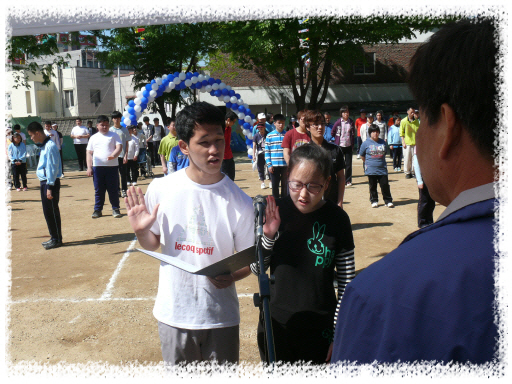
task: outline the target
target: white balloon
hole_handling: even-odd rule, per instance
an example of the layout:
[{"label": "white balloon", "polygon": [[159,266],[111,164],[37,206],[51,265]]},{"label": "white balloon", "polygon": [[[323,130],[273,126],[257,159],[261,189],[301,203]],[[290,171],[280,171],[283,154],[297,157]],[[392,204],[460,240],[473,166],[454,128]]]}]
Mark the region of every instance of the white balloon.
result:
[{"label": "white balloon", "polygon": [[173,82],[171,82],[169,83],[167,88],[170,90],[174,89],[175,87],[175,83]]},{"label": "white balloon", "polygon": [[136,94],[137,99],[138,98],[142,98],[142,91],[138,91]]},{"label": "white balloon", "polygon": [[156,78],[155,81],[157,85],[158,83],[159,87],[162,83],[162,78]]},{"label": "white balloon", "polygon": [[226,84],[222,82],[219,84],[219,89],[224,90],[222,89],[226,88]]},{"label": "white balloon", "polygon": [[198,77],[194,76],[190,79],[194,85],[195,84],[198,82]]},{"label": "white balloon", "polygon": [[223,96],[219,96],[218,99],[220,102],[223,102],[224,99]]},{"label": "white balloon", "polygon": [[190,87],[192,84],[192,80],[190,79],[186,79],[185,81],[185,85],[188,87]]},{"label": "white balloon", "polygon": [[156,97],[157,93],[155,90],[151,90],[153,91],[150,91],[150,97],[154,99]]},{"label": "white balloon", "polygon": [[140,105],[141,103],[141,99],[137,97],[137,98],[134,99],[134,103],[137,105]]},{"label": "white balloon", "polygon": [[250,130],[248,129],[243,129],[243,133],[246,137],[247,136],[250,134]]},{"label": "white balloon", "polygon": [[226,103],[230,102],[230,97],[228,96],[223,96],[222,99],[223,97],[223,102]]},{"label": "white balloon", "polygon": [[230,97],[230,102],[233,103],[237,103],[237,98],[235,96],[231,96],[233,97]]},{"label": "white balloon", "polygon": [[233,90],[232,89],[231,86],[227,85],[225,88],[229,91]]},{"label": "white balloon", "polygon": [[139,103],[138,105],[136,105],[135,104],[134,109],[136,112],[140,112],[141,111],[141,107]]},{"label": "white balloon", "polygon": [[219,84],[215,83],[212,85],[212,90],[218,90],[219,88]]},{"label": "white balloon", "polygon": [[162,81],[163,80],[167,79],[168,75],[166,74],[165,73],[162,77]]},{"label": "white balloon", "polygon": [[249,148],[251,149],[248,149],[248,155],[253,156],[253,148]]},{"label": "white balloon", "polygon": [[158,88],[159,87],[157,83],[153,83],[151,86],[152,90],[155,90],[155,92]]},{"label": "white balloon", "polygon": [[124,121],[125,125],[131,125],[131,120],[129,118],[125,118]]},{"label": "white balloon", "polygon": [[243,105],[244,104],[243,99],[240,98],[240,100],[239,98],[237,103],[240,105]]},{"label": "white balloon", "polygon": [[173,82],[175,85],[179,85],[181,83],[181,79],[179,77],[175,77],[177,78],[174,78]]},{"label": "white balloon", "polygon": [[201,81],[205,80],[204,75],[200,74],[199,74],[197,78],[198,78],[198,81],[203,82]]},{"label": "white balloon", "polygon": [[238,112],[238,117],[240,120],[244,120],[245,118],[245,114],[241,112],[239,114]]},{"label": "white balloon", "polygon": [[179,73],[179,76],[178,76],[181,81],[182,79],[182,81],[186,79],[186,73],[184,72]]},{"label": "white balloon", "polygon": [[248,137],[251,141],[253,138],[253,134],[251,131],[248,136]]},{"label": "white balloon", "polygon": [[123,113],[123,117],[128,118],[129,118],[130,115],[128,111],[125,110]]},{"label": "white balloon", "polygon": [[156,97],[152,97],[151,94],[148,98],[148,103],[153,102],[155,98]]},{"label": "white balloon", "polygon": [[253,126],[255,124],[257,120],[255,119],[253,119],[252,122]]},{"label": "white balloon", "polygon": [[201,93],[205,93],[206,91],[206,87],[203,87],[199,89]]},{"label": "white balloon", "polygon": [[205,86],[205,91],[209,93],[210,92],[212,91],[212,85],[209,84]]},{"label": "white balloon", "polygon": [[251,118],[248,114],[247,116],[245,116],[244,120],[245,122],[250,123],[252,119]]},{"label": "white balloon", "polygon": [[249,105],[245,103],[244,105],[243,103],[243,105],[245,109],[249,109]]}]

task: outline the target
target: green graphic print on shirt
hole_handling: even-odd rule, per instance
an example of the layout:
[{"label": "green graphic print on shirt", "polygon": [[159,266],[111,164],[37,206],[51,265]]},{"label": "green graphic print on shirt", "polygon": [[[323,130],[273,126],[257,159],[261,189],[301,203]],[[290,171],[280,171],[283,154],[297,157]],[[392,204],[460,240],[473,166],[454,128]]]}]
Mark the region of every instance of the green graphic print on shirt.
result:
[{"label": "green graphic print on shirt", "polygon": [[310,251],[315,255],[316,255],[315,266],[329,267],[333,260],[335,251],[326,247],[321,240],[324,236],[325,229],[326,225],[325,224],[321,226],[317,221],[313,226],[313,237],[307,240],[307,244]]}]

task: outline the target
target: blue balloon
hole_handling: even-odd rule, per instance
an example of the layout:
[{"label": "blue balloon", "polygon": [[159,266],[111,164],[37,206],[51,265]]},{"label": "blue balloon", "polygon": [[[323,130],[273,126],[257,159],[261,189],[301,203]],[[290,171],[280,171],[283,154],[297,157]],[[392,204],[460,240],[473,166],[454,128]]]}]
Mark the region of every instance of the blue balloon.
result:
[{"label": "blue balloon", "polygon": [[245,110],[245,109],[241,104],[238,108],[238,111],[243,113]]},{"label": "blue balloon", "polygon": [[153,84],[157,81],[153,79],[152,81],[151,79],[151,84]]},{"label": "blue balloon", "polygon": [[149,96],[150,91],[146,90],[145,89],[142,93],[142,96],[146,98],[150,97]]},{"label": "blue balloon", "polygon": [[246,138],[246,145],[252,145],[252,140],[251,140],[248,138]]},{"label": "blue balloon", "polygon": [[219,79],[217,79],[214,81],[218,84],[221,84],[223,82]]},{"label": "blue balloon", "polygon": [[191,74],[193,73],[187,72],[186,75],[186,79],[191,79],[193,75]]},{"label": "blue balloon", "polygon": [[253,156],[249,155],[248,154],[248,158],[252,160]]},{"label": "blue balloon", "polygon": [[240,126],[244,124],[244,120],[240,119],[239,118],[238,122]]},{"label": "blue balloon", "polygon": [[148,92],[152,90],[152,88],[151,84],[147,84],[145,87],[145,88]]},{"label": "blue balloon", "polygon": [[207,86],[209,84],[208,81],[209,80],[203,80],[201,83],[203,87]]},{"label": "blue balloon", "polygon": [[196,84],[191,84],[190,87],[190,89],[196,89]]},{"label": "blue balloon", "polygon": [[144,96],[140,99],[141,101],[141,109],[143,104],[146,105],[147,105],[148,101],[148,98],[145,96]]},{"label": "blue balloon", "polygon": [[246,110],[245,114],[250,116],[251,114],[251,110],[250,109],[246,109]]},{"label": "blue balloon", "polygon": [[126,109],[129,114],[131,115],[135,115],[135,111],[133,107],[130,107]]},{"label": "blue balloon", "polygon": [[135,105],[135,104],[133,100],[129,100],[128,104],[130,107],[134,107]]},{"label": "blue balloon", "polygon": [[229,93],[229,91],[225,88],[221,90],[221,92],[223,96],[227,96]]},{"label": "blue balloon", "polygon": [[165,89],[167,87],[163,84],[159,86],[158,90],[161,90],[163,92]]},{"label": "blue balloon", "polygon": [[123,120],[120,124],[122,127],[126,127],[126,125]]},{"label": "blue balloon", "polygon": [[230,90],[228,93],[230,97],[235,96],[235,91],[234,90]]},{"label": "blue balloon", "polygon": [[129,118],[131,121],[136,120],[136,116],[131,114],[130,114]]},{"label": "blue balloon", "polygon": [[226,104],[226,108],[229,108],[230,110],[231,106],[231,102],[227,102]]},{"label": "blue balloon", "polygon": [[175,72],[173,75],[175,76],[173,77],[179,77],[179,72]]},{"label": "blue balloon", "polygon": [[162,82],[162,85],[166,88],[168,85],[170,81],[168,79],[164,79]]},{"label": "blue balloon", "polygon": [[222,94],[221,90],[217,90],[216,89],[215,94],[216,97],[220,97]]},{"label": "blue balloon", "polygon": [[251,119],[255,119],[255,115],[252,113],[250,113],[250,115]]},{"label": "blue balloon", "polygon": [[215,83],[215,79],[211,77],[208,79],[208,83],[211,85],[213,85]]},{"label": "blue balloon", "polygon": [[156,97],[159,97],[163,95],[164,91],[159,89],[160,90],[155,91],[157,92]]},{"label": "blue balloon", "polygon": [[246,129],[251,129],[251,127],[250,123],[246,122],[243,124],[243,128]]},{"label": "blue balloon", "polygon": [[193,76],[198,77],[199,75],[199,73],[198,72],[195,72],[194,71]]},{"label": "blue balloon", "polygon": [[144,111],[147,107],[147,103],[142,103],[140,104],[141,110],[142,111]]},{"label": "blue balloon", "polygon": [[210,93],[211,96],[215,96],[215,91],[212,90]]},{"label": "blue balloon", "polygon": [[237,103],[232,103],[232,110],[237,111],[239,106],[238,105]]},{"label": "blue balloon", "polygon": [[237,100],[241,98],[241,95],[237,93],[236,92],[235,96],[237,99]]}]

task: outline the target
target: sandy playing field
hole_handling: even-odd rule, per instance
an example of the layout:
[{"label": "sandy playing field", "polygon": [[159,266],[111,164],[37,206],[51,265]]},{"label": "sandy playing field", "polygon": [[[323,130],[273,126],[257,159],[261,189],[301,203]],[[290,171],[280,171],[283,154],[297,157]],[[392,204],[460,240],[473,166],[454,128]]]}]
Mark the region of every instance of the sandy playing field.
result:
[{"label": "sandy playing field", "polygon": [[[29,173],[29,192],[12,191],[7,205],[12,211],[10,229],[12,236],[12,249],[8,256],[11,268],[11,285],[8,303],[7,363],[15,370],[19,363],[33,362],[40,364],[103,362],[114,365],[154,363],[161,361],[157,323],[152,314],[157,289],[159,261],[133,250],[139,246],[126,217],[114,219],[107,204],[102,218],[92,220],[94,197],[93,180],[77,170],[76,162],[66,162],[60,202],[64,247],[46,251],[40,244],[50,238],[43,216],[39,193],[39,183],[33,171]],[[396,208],[384,208],[379,188],[380,206],[376,210],[370,207],[367,177],[363,176],[362,161],[353,156],[353,186],[346,189],[344,208],[350,217],[355,241],[356,271],[360,271],[395,248],[407,234],[417,229],[417,207],[418,191],[415,179],[405,179],[404,174],[391,172],[389,176],[392,195]],[[257,277],[251,276],[237,283],[241,315],[241,360],[253,363],[259,362],[256,335],[258,310],[253,304],[252,295],[258,290]],[[250,196],[271,194],[270,189],[260,190],[260,183],[247,158],[243,155],[236,158],[236,183]],[[144,192],[151,179],[138,182]],[[437,206],[434,215],[436,219],[444,207]],[[161,177],[161,168],[156,167],[156,177]],[[121,212],[126,213],[123,201]]]}]

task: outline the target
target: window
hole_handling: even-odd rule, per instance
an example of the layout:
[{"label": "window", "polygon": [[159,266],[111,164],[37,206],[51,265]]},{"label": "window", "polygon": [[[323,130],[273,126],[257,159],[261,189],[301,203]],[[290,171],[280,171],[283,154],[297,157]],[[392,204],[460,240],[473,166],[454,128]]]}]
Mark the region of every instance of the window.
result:
[{"label": "window", "polygon": [[[308,67],[305,65],[304,64],[302,77],[305,78],[307,77]],[[300,76],[300,69],[298,68],[295,69],[295,74],[296,78],[299,78]]]},{"label": "window", "polygon": [[64,92],[66,108],[69,108],[74,106],[74,103],[73,90],[65,90]]},{"label": "window", "polygon": [[375,74],[375,53],[367,53],[366,52],[364,61],[357,63],[353,66],[355,75],[362,75]]},{"label": "window", "polygon": [[32,113],[31,100],[30,90],[25,92],[26,96],[26,100],[27,114],[28,114]]},{"label": "window", "polygon": [[101,102],[100,91],[100,90],[95,89],[91,89],[90,92],[90,102],[95,104],[97,107],[97,104]]}]

